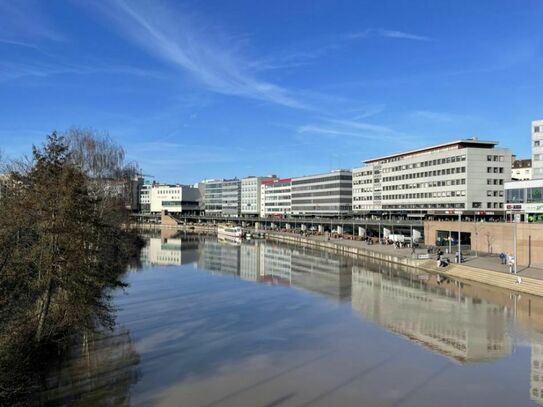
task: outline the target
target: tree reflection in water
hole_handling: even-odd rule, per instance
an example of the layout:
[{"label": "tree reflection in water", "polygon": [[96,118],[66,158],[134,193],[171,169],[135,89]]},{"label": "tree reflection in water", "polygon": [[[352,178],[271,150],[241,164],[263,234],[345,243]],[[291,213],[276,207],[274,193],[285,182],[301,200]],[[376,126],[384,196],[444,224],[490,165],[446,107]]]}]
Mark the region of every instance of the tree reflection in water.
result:
[{"label": "tree reflection in water", "polygon": [[100,405],[121,406],[130,405],[130,389],[140,379],[140,373],[138,369],[139,357],[134,347],[128,330],[119,329],[111,334],[100,332],[87,335],[79,346],[74,346],[70,352],[46,378],[43,386],[44,390],[39,396],[41,405],[68,405],[93,406]]}]

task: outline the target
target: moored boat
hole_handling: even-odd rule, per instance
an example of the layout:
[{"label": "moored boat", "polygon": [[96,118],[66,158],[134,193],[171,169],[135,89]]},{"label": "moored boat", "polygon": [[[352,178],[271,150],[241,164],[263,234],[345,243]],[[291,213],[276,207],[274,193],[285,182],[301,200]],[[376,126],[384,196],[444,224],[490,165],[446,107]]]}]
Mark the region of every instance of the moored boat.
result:
[{"label": "moored boat", "polygon": [[244,233],[242,227],[226,224],[222,224],[218,226],[218,231],[217,229],[218,236],[228,236],[228,237],[240,239],[244,237]]}]

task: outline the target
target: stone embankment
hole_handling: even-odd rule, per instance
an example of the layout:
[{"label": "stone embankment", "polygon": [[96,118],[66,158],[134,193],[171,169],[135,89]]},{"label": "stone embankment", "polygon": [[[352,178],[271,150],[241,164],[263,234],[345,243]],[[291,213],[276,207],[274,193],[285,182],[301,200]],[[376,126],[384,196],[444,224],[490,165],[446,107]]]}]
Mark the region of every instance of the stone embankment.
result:
[{"label": "stone embankment", "polygon": [[421,271],[433,273],[439,273],[455,279],[470,281],[537,296],[543,296],[543,279],[512,274],[470,266],[465,264],[451,264],[444,268],[438,268],[435,260],[421,259],[396,253],[392,250],[382,250],[378,247],[355,245],[350,241],[333,240],[329,241],[303,236],[271,232],[265,235],[268,240],[284,242],[302,246],[329,250],[341,254],[356,256],[362,256],[415,268]]}]

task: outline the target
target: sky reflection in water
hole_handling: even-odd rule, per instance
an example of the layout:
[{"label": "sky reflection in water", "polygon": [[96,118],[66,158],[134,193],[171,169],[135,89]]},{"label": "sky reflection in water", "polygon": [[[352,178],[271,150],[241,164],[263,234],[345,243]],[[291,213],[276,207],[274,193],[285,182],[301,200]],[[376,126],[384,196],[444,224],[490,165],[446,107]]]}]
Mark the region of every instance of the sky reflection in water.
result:
[{"label": "sky reflection in water", "polygon": [[142,254],[143,268],[126,274],[131,288],[117,296],[118,325],[129,332],[133,348],[138,353],[137,383],[120,391],[128,391],[127,404],[149,406],[365,406],[478,405],[513,406],[543,404],[543,309],[543,300],[478,285],[463,284],[392,265],[338,256],[334,254],[257,241],[235,245],[209,237],[190,235],[180,237],[164,235],[150,239]]}]

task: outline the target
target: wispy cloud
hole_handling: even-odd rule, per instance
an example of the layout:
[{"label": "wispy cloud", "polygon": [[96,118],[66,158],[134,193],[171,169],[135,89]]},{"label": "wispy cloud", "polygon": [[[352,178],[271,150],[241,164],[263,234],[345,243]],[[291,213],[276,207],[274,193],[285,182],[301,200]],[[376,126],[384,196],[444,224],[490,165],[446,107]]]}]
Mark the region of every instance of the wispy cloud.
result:
[{"label": "wispy cloud", "polygon": [[45,12],[45,3],[34,0],[20,0],[14,1],[4,0],[0,0],[0,35],[2,42],[21,45],[33,45],[28,41],[41,40],[64,41],[65,39],[48,18]]},{"label": "wispy cloud", "polygon": [[437,112],[425,110],[419,110],[411,113],[412,118],[419,120],[428,120],[438,122],[454,122],[455,116],[448,113]]},{"label": "wispy cloud", "polygon": [[433,41],[430,37],[425,36],[396,30],[380,29],[371,28],[360,32],[351,33],[346,36],[349,39],[369,38],[374,37],[382,37],[386,38],[407,40],[420,41]]},{"label": "wispy cloud", "polygon": [[159,79],[166,77],[163,74],[146,69],[141,69],[137,67],[120,65],[81,65],[57,63],[0,63],[0,81],[16,79],[24,77],[46,77],[65,74],[82,75],[104,74],[109,75],[130,75],[152,77]]},{"label": "wispy cloud", "polygon": [[309,124],[301,126],[296,130],[298,134],[320,135],[331,138],[350,137],[365,139],[370,140],[382,141],[395,138],[399,133],[386,126],[379,125],[358,121],[329,119],[316,124]]},{"label": "wispy cloud", "polygon": [[222,40],[213,39],[213,28],[199,29],[194,16],[180,15],[165,4],[154,2],[144,4],[136,1],[127,2],[122,0],[114,0],[115,7],[111,7],[111,3],[102,3],[100,10],[110,16],[117,24],[121,31],[151,54],[159,57],[181,70],[190,74],[209,89],[217,93],[240,96],[269,102],[294,108],[308,108],[305,104],[294,98],[287,89],[256,78],[247,67],[251,66],[251,61],[239,55],[240,44],[231,36],[222,36]]}]

